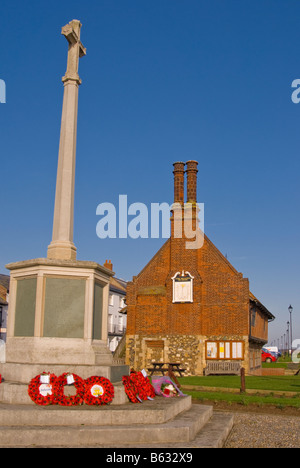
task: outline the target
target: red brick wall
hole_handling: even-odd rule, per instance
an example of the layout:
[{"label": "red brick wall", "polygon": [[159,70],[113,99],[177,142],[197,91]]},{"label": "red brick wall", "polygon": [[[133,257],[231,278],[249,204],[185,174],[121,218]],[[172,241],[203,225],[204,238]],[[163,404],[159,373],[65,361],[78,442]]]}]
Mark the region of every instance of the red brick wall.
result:
[{"label": "red brick wall", "polygon": [[203,281],[202,320],[202,333],[207,336],[230,335],[249,335],[249,284],[248,279],[243,278],[242,274],[236,271],[233,267],[211,242],[206,238],[204,245],[198,252],[199,262],[199,267]]},{"label": "red brick wall", "polygon": [[[249,285],[248,280],[243,278],[241,274],[236,271],[211,242],[206,238],[203,247],[198,250],[186,250],[185,245],[185,239],[178,239],[170,238],[162,248],[138,276],[128,285],[127,292],[128,322],[127,333],[131,335],[140,334],[149,336],[165,334],[200,335],[216,336],[221,335],[247,335],[249,331]],[[172,303],[173,288],[172,277],[178,272],[184,269],[194,277],[193,303]]]}]

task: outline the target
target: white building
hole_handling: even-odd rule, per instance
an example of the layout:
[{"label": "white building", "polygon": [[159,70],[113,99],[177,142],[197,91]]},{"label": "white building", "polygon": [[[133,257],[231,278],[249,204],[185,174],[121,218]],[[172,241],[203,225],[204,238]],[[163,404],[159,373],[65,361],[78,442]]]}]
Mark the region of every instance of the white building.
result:
[{"label": "white building", "polygon": [[[126,288],[127,284],[126,281],[113,277],[112,277],[110,281],[109,306],[108,304],[108,342],[110,350],[113,352],[115,351],[119,343],[126,332],[127,318],[126,301],[125,303],[126,295]],[[112,270],[113,270],[113,266],[110,260],[108,264],[107,260],[104,266]]]},{"label": "white building", "polygon": [[10,277],[7,275],[0,274],[0,340],[4,341],[5,343],[6,339],[7,316],[8,309],[9,295],[9,289]]}]

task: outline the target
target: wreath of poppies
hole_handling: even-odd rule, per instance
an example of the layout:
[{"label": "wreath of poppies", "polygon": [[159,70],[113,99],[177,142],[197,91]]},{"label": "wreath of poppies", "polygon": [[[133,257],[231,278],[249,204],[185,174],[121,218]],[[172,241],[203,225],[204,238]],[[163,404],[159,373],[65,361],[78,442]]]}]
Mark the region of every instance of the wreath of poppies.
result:
[{"label": "wreath of poppies", "polygon": [[129,399],[132,403],[138,403],[139,401],[136,395],[137,395],[137,391],[136,387],[134,383],[130,378],[130,376],[124,376],[123,375],[122,380],[124,386],[125,392]]},{"label": "wreath of poppies", "polygon": [[134,403],[141,402],[144,400],[151,399],[155,397],[155,392],[153,387],[150,382],[149,378],[144,376],[142,372],[137,372],[132,370],[129,376],[125,376],[121,379],[125,388],[125,391],[130,401]]},{"label": "wreath of poppies", "polygon": [[104,377],[93,376],[85,380],[85,387],[84,402],[88,405],[105,405],[111,403],[114,397],[114,387],[108,379]]},{"label": "wreath of poppies", "polygon": [[54,385],[57,379],[54,374],[47,374],[43,373],[43,374],[38,375],[32,379],[29,385],[28,390],[28,394],[32,401],[38,405],[43,406],[50,405],[54,403]]},{"label": "wreath of poppies", "polygon": [[[114,386],[107,378],[99,376],[94,376],[85,380],[75,374],[69,373],[65,373],[58,377],[53,374],[43,372],[32,379],[28,387],[28,393],[33,402],[38,405],[45,406],[54,404],[58,404],[62,406],[73,406],[80,405],[84,403],[88,405],[105,405],[111,403],[114,397]],[[76,389],[76,395],[66,395],[64,389],[65,385],[74,385]],[[1,383],[1,374],[0,381]]]},{"label": "wreath of poppies", "polygon": [[[62,406],[74,406],[82,404],[84,400],[85,390],[85,382],[82,378],[75,374],[64,373],[56,379],[54,383],[54,402]],[[65,385],[74,385],[76,389],[76,395],[65,395],[64,390]]]}]

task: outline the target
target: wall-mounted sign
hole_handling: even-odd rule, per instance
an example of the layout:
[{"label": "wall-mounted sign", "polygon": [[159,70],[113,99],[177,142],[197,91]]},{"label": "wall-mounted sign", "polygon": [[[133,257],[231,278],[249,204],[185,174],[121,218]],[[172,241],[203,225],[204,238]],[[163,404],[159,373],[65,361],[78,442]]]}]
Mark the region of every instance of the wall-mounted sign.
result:
[{"label": "wall-mounted sign", "polygon": [[186,271],[177,272],[172,279],[173,283],[173,303],[193,302],[193,281],[194,277],[190,273]]}]

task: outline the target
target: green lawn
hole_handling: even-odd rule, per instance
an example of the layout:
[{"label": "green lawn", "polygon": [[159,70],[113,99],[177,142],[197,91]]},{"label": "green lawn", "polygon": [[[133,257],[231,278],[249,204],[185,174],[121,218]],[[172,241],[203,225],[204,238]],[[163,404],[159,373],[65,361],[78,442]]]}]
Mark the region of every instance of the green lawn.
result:
[{"label": "green lawn", "polygon": [[[221,401],[226,401],[228,404],[233,403],[238,403],[244,405],[254,404],[259,405],[275,405],[276,407],[283,408],[287,406],[300,408],[300,376],[268,376],[262,377],[256,376],[246,377],[246,389],[265,391],[265,393],[249,394],[231,393],[223,389],[240,389],[241,385],[241,380],[239,376],[196,376],[194,377],[187,377],[178,379],[182,386],[187,385],[206,387],[222,387],[221,391],[207,391],[203,390],[197,391],[183,389],[184,393],[188,393],[194,399],[200,400]],[[296,392],[296,395],[291,397],[289,395],[277,396],[274,392]]]},{"label": "green lawn", "polygon": [[272,396],[272,394],[264,396],[260,395],[236,394],[220,392],[201,392],[185,391],[185,393],[191,395],[193,399],[201,401],[207,400],[216,402],[219,401],[224,401],[229,404],[236,403],[246,406],[253,404],[260,406],[267,405],[272,405],[278,407],[276,408],[292,407],[296,408],[300,410],[300,398],[298,397],[289,398],[285,397],[276,397]]},{"label": "green lawn", "polygon": [[[296,392],[300,394],[300,375],[298,376],[254,376],[246,377],[246,389],[254,389],[272,391],[283,391]],[[191,377],[186,377],[178,379],[181,385],[191,385],[209,387],[238,388],[241,386],[241,380],[239,376],[195,376]]]}]

